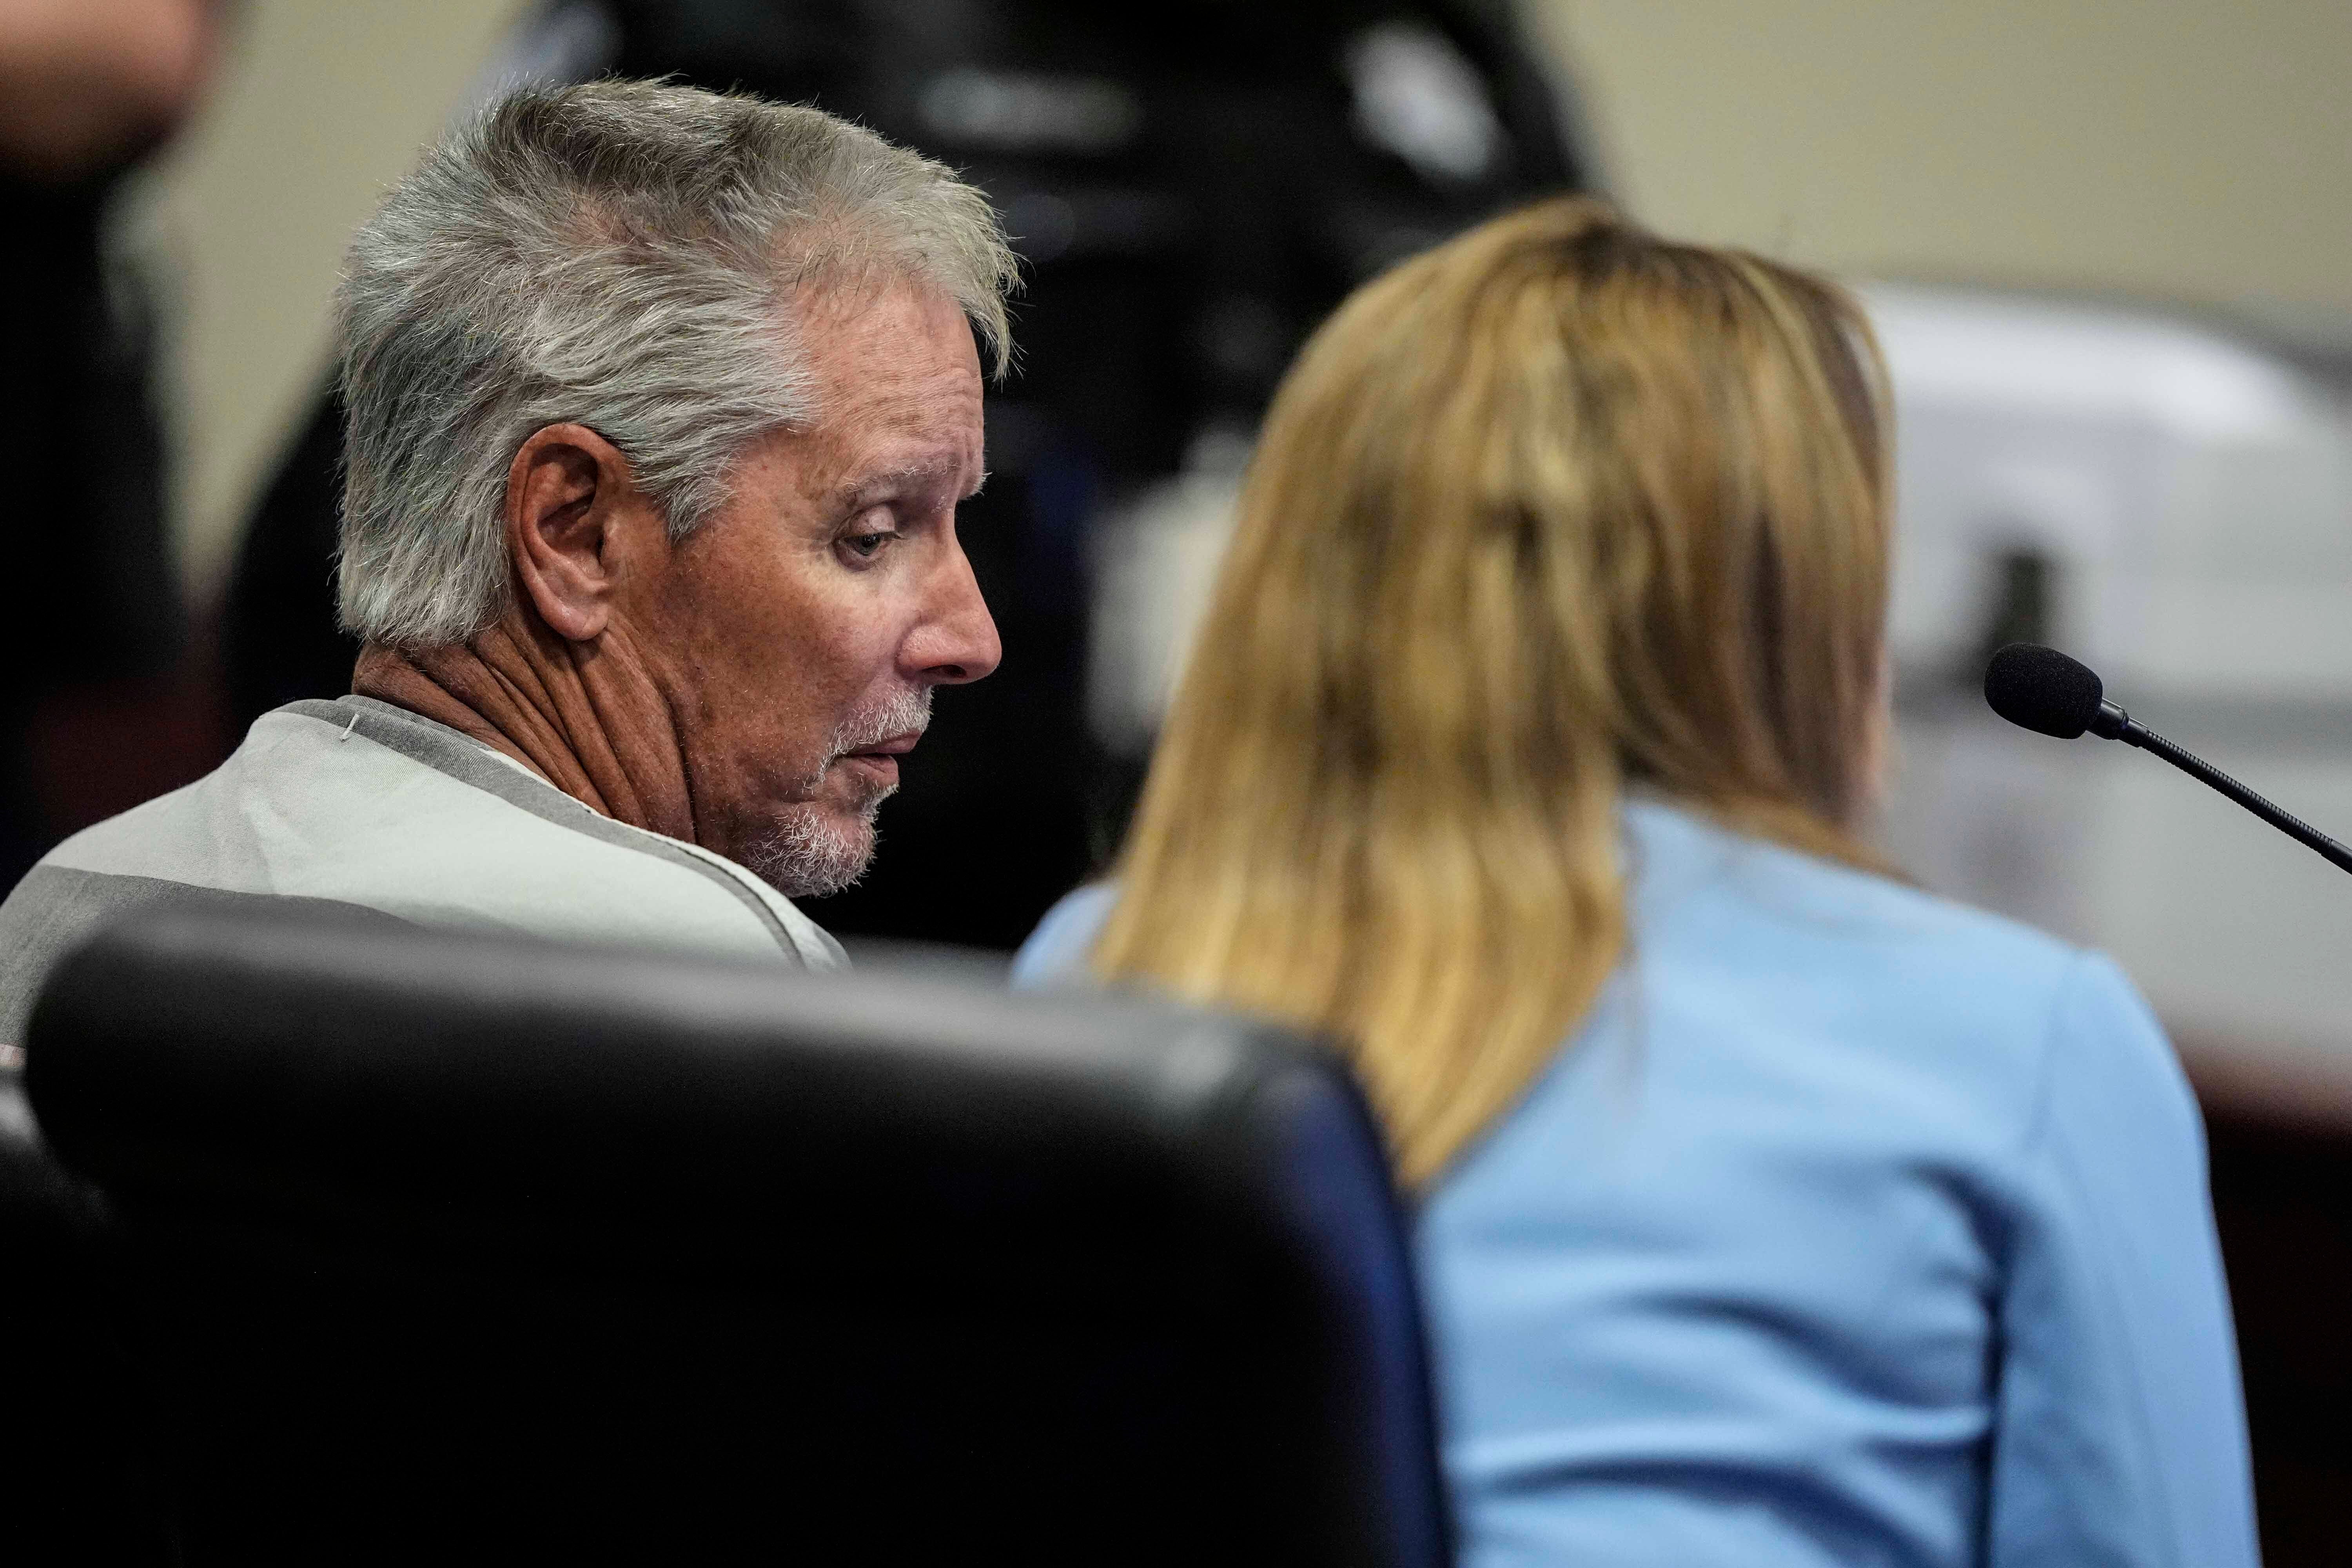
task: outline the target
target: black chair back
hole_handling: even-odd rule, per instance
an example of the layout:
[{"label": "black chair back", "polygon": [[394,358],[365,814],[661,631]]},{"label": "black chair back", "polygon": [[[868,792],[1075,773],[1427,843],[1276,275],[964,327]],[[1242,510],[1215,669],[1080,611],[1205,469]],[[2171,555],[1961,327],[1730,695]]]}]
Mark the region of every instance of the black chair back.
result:
[{"label": "black chair back", "polygon": [[141,1348],[178,1552],[185,1561],[406,1562],[462,1557],[940,1563],[980,1554],[1036,1562],[1436,1565],[1446,1554],[1429,1387],[1406,1240],[1373,1126],[1348,1078],[1328,1058],[1263,1026],[1124,999],[1019,995],[899,974],[807,978],[750,966],[288,918],[162,915],[106,931],[52,975],[28,1029],[28,1089],[48,1143],[112,1205],[125,1331]]},{"label": "black chair back", "polygon": [[106,1309],[106,1207],[101,1194],[58,1166],[37,1133],[12,1048],[0,1062],[0,1563],[34,1568],[51,1563],[107,1564],[161,1561],[167,1543],[129,1412],[136,1409],[140,1388]]}]

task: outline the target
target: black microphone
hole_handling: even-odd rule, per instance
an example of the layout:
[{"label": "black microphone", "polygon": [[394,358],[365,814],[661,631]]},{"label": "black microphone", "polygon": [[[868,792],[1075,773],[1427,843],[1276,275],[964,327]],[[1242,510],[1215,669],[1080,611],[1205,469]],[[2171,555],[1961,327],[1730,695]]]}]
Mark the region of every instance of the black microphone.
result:
[{"label": "black microphone", "polygon": [[2344,869],[2352,872],[2352,849],[2313,827],[2210,765],[2132,720],[2125,709],[2104,698],[2102,681],[2092,669],[2056,649],[2028,644],[2011,644],[1997,650],[1987,668],[1984,683],[1985,699],[1997,715],[2026,729],[2061,739],[2073,739],[2088,732],[2148,751],[2204,783]]}]

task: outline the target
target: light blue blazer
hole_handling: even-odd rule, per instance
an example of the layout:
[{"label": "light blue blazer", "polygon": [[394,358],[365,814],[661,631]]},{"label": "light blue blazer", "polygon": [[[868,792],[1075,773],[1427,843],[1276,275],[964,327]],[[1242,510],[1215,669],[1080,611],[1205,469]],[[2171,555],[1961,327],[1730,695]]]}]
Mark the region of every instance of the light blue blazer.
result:
[{"label": "light blue blazer", "polygon": [[[2168,1043],[2132,985],[2108,959],[1914,889],[1728,833],[1689,813],[1648,802],[1626,808],[1633,932],[1627,963],[1531,1092],[1429,1191],[1416,1226],[1465,1564],[1791,1568],[1834,1564],[2242,1568],[2257,1560],[2234,1337],[2210,1209],[2200,1116]],[[1015,983],[1076,978],[1114,894],[1095,887],[1064,900],[1022,950]]]}]

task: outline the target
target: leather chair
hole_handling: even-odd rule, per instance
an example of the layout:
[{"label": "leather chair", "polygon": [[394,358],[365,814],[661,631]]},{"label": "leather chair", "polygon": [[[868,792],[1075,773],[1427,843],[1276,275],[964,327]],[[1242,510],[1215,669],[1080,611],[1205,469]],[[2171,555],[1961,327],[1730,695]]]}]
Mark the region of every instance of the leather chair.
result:
[{"label": "leather chair", "polygon": [[27,1032],[29,1096],[49,1146],[110,1205],[110,1302],[141,1368],[141,1421],[183,1562],[514,1560],[1440,1564],[1448,1557],[1430,1393],[1406,1239],[1375,1132],[1356,1089],[1330,1058],[1267,1026],[1123,998],[1019,995],[903,973],[810,978],[747,965],[261,914],[147,916],[104,932],[51,975]]},{"label": "leather chair", "polygon": [[16,1063],[0,1060],[0,1560],[13,1568],[162,1562],[167,1544],[130,1419],[139,1392],[107,1312],[101,1246],[107,1215],[101,1196],[57,1165],[32,1124]]}]

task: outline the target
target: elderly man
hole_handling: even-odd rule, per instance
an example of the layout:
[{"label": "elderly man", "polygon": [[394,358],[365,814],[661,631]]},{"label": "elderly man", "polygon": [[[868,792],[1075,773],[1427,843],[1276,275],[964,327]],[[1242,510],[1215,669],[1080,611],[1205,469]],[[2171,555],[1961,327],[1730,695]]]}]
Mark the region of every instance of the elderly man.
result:
[{"label": "elderly man", "polygon": [[297,900],[419,921],[778,957],[817,969],[839,963],[839,948],[788,900],[847,885],[872,854],[874,814],[925,728],[932,689],[989,674],[999,642],[955,534],[956,506],[982,484],[982,376],[974,328],[1002,369],[1013,261],[986,200],[940,166],[817,110],[645,83],[612,81],[510,96],[433,151],[354,239],[339,300],[341,371],[350,424],[339,586],[343,621],[364,639],[351,695],[268,713],[215,773],[66,841],[0,906],[0,1041],[15,1041],[39,980],[59,952],[100,920],[147,904]]}]

